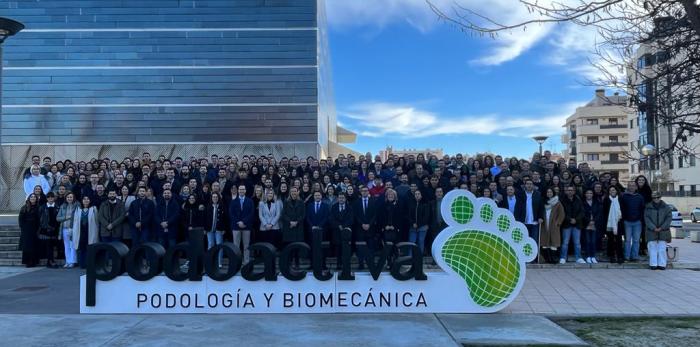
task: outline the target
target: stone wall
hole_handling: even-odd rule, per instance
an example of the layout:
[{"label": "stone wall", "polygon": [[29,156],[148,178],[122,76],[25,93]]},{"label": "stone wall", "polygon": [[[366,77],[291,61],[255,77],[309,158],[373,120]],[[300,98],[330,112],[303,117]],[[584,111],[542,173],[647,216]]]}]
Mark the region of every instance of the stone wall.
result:
[{"label": "stone wall", "polygon": [[271,154],[276,158],[296,156],[303,158],[310,156],[319,156],[320,146],[314,143],[284,144],[267,145],[257,144],[178,144],[156,145],[147,144],[129,145],[6,145],[1,147],[0,152],[0,213],[15,212],[19,210],[25,198],[22,175],[23,171],[30,165],[32,156],[37,154],[41,157],[50,156],[54,162],[59,160],[84,161],[96,158],[108,158],[120,161],[126,157],[140,157],[143,152],[149,152],[153,158],[163,154],[169,158],[181,157],[188,160],[190,156],[201,158],[216,154],[220,156],[227,155],[236,155],[240,158],[244,155],[267,155]]}]

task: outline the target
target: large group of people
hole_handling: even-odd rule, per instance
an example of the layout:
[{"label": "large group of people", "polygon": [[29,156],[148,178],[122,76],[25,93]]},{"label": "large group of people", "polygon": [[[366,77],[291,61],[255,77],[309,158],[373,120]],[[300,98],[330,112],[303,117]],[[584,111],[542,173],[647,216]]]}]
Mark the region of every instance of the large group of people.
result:
[{"label": "large group of people", "polygon": [[610,262],[639,261],[642,253],[648,250],[650,268],[666,269],[666,242],[670,242],[671,211],[657,193],[653,193],[645,177],[640,175],[625,186],[609,173],[596,173],[585,163],[577,164],[574,159],[553,161],[547,152],[534,154],[530,160],[480,154],[467,158],[461,154],[439,157],[429,154],[397,156],[345,155],[326,159],[246,155],[242,157],[213,155],[209,158],[152,157],[148,152],[137,158],[52,161],[50,157],[34,156],[25,173],[24,186],[27,197],[19,215],[23,261],[28,266],[37,266],[44,257],[49,267],[56,267],[55,255],[66,261],[64,267],[85,267],[87,246],[94,243],[120,241],[132,248],[146,242],[158,242],[166,249],[184,241],[210,248],[229,241],[241,249],[244,263],[250,261],[249,246],[254,242],[268,242],[279,248],[294,242],[308,242],[317,237],[331,245],[325,251],[337,255],[342,240],[351,240],[359,269],[366,267],[367,257],[361,250],[378,250],[386,243],[413,242],[425,255],[430,255],[432,240],[446,227],[440,207],[444,194],[455,189],[465,189],[477,196],[494,200],[498,206],[512,212],[516,220],[526,225],[530,237],[537,241],[540,248],[539,262],[564,264],[571,259],[578,263],[597,263],[602,252]]}]

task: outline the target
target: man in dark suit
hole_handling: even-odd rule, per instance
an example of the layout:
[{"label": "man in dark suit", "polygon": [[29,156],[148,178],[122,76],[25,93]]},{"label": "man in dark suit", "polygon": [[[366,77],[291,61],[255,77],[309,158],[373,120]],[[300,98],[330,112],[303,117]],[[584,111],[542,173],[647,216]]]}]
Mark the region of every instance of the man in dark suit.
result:
[{"label": "man in dark suit", "polygon": [[[379,239],[376,231],[377,209],[377,202],[370,197],[369,190],[366,186],[360,188],[361,196],[356,202],[353,211],[357,228],[355,232],[357,242],[366,242],[366,247],[369,249],[374,250],[379,248]],[[359,265],[360,270],[364,269],[367,256],[368,255],[358,251]]]},{"label": "man in dark suit", "polygon": [[166,189],[163,193],[162,199],[159,199],[156,208],[156,222],[158,229],[158,241],[167,249],[176,245],[177,235],[178,226],[177,222],[179,219],[181,208],[177,200],[172,197],[172,190]]},{"label": "man in dark suit", "polygon": [[[324,235],[328,222],[330,213],[330,209],[328,205],[322,201],[322,196],[320,191],[315,191],[313,197],[313,201],[307,205],[306,220],[308,228],[311,234],[312,244],[321,244],[324,239]],[[322,257],[324,262],[323,266],[325,267],[325,257]],[[314,250],[313,246],[311,250]]]},{"label": "man in dark suit", "polygon": [[235,246],[240,248],[242,238],[243,244],[244,264],[249,262],[249,248],[251,236],[251,231],[255,209],[251,198],[246,197],[246,186],[242,183],[238,189],[238,197],[230,203],[229,208],[230,222]]},{"label": "man in dark suit", "polygon": [[338,197],[337,203],[332,207],[329,219],[329,223],[332,234],[332,240],[337,260],[337,267],[340,268],[340,258],[341,252],[340,252],[342,243],[347,242],[351,239],[352,232],[352,228],[354,221],[353,211],[347,203],[347,196],[342,192]]},{"label": "man in dark suit", "polygon": [[544,208],[544,202],[540,193],[532,180],[528,178],[525,181],[525,188],[521,196],[524,207],[524,216],[522,222],[524,223],[528,231],[529,236],[535,240],[539,244],[539,230],[540,226],[544,221],[544,217],[545,213]]},{"label": "man in dark suit", "polygon": [[146,198],[146,190],[143,186],[137,189],[137,199],[131,203],[128,213],[129,222],[131,229],[132,242],[134,247],[153,240],[152,228],[155,212],[155,204],[150,200]]},{"label": "man in dark suit", "polygon": [[525,216],[525,205],[522,197],[517,195],[514,186],[508,186],[506,189],[506,194],[503,199],[498,205],[501,208],[509,210],[515,217],[516,221],[520,222],[524,222]]}]

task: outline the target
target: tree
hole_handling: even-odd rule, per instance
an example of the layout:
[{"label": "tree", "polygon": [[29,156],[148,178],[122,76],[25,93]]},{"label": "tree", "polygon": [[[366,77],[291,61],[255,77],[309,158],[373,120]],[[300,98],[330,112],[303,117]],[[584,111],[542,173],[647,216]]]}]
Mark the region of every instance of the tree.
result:
[{"label": "tree", "polygon": [[[693,0],[605,0],[539,1],[519,0],[519,6],[525,6],[532,18],[516,23],[504,23],[470,9],[456,0],[450,8],[445,8],[430,0],[426,0],[431,9],[443,20],[466,32],[495,37],[504,33],[514,33],[534,25],[577,25],[597,30],[600,40],[592,50],[591,64],[600,71],[600,78],[588,82],[599,86],[616,88],[629,95],[630,107],[638,112],[641,123],[658,131],[663,136],[646,140],[658,147],[657,158],[664,161],[672,160],[673,155],[686,156],[700,154],[697,142],[691,140],[693,135],[700,133],[700,6]],[[630,157],[638,158],[639,145],[630,150]]]}]

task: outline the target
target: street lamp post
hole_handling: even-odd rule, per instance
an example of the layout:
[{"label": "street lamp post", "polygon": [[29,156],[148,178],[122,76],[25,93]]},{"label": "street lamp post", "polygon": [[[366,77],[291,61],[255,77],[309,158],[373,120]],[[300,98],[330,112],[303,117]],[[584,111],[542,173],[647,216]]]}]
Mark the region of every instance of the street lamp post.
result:
[{"label": "street lamp post", "polygon": [[[0,133],[2,129],[2,72],[3,68],[2,45],[6,39],[16,34],[25,28],[22,23],[6,18],[0,17]],[[0,147],[0,167],[3,171],[0,171],[0,189],[3,197],[0,201],[0,210],[8,210],[10,197],[9,190],[5,180],[5,177],[10,175],[4,156],[4,150]],[[1,133],[0,135],[0,145],[3,143]]]},{"label": "street lamp post", "polygon": [[532,138],[539,144],[539,152],[541,156],[543,153],[543,144],[547,141],[548,137],[549,136],[536,136]]},{"label": "street lamp post", "polygon": [[648,145],[643,146],[640,151],[642,155],[646,157],[647,166],[647,170],[648,174],[647,176],[650,181],[650,185],[653,190],[653,185],[655,180],[653,180],[654,178],[652,174],[652,158],[657,155],[657,150],[654,145],[650,144],[646,144]]},{"label": "street lamp post", "polygon": [[[15,21],[11,19],[0,17],[0,123],[2,120],[2,56],[2,45],[7,38],[13,36],[25,28],[22,23]],[[2,139],[0,136],[0,144],[2,143]]]}]

